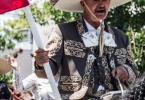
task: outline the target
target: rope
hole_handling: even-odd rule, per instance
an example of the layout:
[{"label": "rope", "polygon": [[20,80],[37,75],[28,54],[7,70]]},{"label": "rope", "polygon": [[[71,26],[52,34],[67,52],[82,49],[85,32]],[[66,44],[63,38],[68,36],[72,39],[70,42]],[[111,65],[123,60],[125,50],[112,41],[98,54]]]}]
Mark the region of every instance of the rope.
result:
[{"label": "rope", "polygon": [[99,36],[99,57],[102,57],[103,53],[104,43],[105,41],[103,37],[104,26],[102,20],[99,20],[93,13],[88,6],[84,0],[82,0],[84,4],[92,16],[98,21],[100,21],[100,25],[101,29]]},{"label": "rope", "polygon": [[102,57],[103,54],[103,50],[105,41],[103,36],[104,26],[101,20],[100,22],[101,30],[99,36],[99,57]]}]

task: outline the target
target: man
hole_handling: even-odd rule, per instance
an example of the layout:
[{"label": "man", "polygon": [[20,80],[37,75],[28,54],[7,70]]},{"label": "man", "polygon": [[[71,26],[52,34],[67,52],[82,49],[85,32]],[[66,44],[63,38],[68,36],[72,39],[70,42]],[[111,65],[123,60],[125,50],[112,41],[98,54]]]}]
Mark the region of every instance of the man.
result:
[{"label": "man", "polygon": [[137,76],[138,76],[137,67],[131,56],[129,45],[129,41],[127,35],[121,31],[115,28],[108,25],[104,22],[110,8],[119,6],[125,3],[129,2],[129,0],[50,0],[50,1],[54,7],[64,11],[71,11],[76,12],[80,11],[83,12],[83,16],[79,19],[73,22],[60,24],[56,26],[53,30],[48,42],[47,41],[46,49],[39,49],[35,50],[34,56],[36,61],[35,64],[36,70],[36,74],[40,77],[46,77],[45,70],[44,72],[43,64],[49,61],[52,71],[55,76],[60,70],[60,78],[58,87],[61,95],[62,99],[70,99],[74,100],[87,99],[85,100],[92,99],[97,99],[105,93],[110,91],[119,90],[116,78],[118,77],[121,82],[130,83],[134,82]]}]

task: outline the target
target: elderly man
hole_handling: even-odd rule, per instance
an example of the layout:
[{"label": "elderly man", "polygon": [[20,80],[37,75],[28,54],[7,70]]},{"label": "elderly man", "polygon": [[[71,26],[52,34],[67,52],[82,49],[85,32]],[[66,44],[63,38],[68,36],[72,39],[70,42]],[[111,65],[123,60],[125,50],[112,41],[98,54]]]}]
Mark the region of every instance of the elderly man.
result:
[{"label": "elderly man", "polygon": [[54,75],[60,72],[60,76],[58,88],[61,95],[62,99],[70,99],[74,100],[87,99],[85,100],[92,99],[97,99],[105,93],[110,91],[119,90],[120,88],[117,83],[116,77],[122,82],[127,83],[133,83],[138,75],[137,67],[134,61],[131,56],[129,45],[129,40],[127,35],[118,29],[117,29],[106,24],[105,19],[107,15],[110,8],[119,6],[130,1],[128,0],[50,0],[51,4],[56,8],[64,11],[77,12],[83,12],[82,17],[73,22],[66,23],[60,24],[55,26],[49,39],[46,46],[46,49],[39,49],[35,50],[34,56],[36,61],[35,60],[36,74],[40,77],[46,77],[45,71],[43,67],[43,63],[49,62]]}]

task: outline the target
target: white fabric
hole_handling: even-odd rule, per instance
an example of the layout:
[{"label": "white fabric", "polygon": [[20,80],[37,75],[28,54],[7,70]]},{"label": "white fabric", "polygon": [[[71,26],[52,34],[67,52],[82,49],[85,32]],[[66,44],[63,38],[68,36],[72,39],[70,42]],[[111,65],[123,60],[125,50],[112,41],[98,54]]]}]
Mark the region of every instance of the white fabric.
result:
[{"label": "white fabric", "polygon": [[49,100],[50,98],[49,93],[52,93],[52,90],[49,83],[47,79],[41,79],[37,77],[35,73],[31,74],[30,76],[23,80],[23,82],[24,90],[28,90],[26,89],[31,90],[34,92],[35,98],[37,100]]},{"label": "white fabric", "polygon": [[[100,31],[100,29],[101,31],[100,26],[96,29],[94,28],[85,20],[86,25],[88,29],[88,32],[87,32],[83,34],[82,33],[82,38],[84,43],[86,47],[97,46],[98,46],[99,41],[99,37]],[[105,31],[103,31],[103,37],[105,41],[105,46],[117,47],[115,46],[117,46],[113,38],[112,34]]]},{"label": "white fabric", "polygon": [[46,79],[42,79],[37,77],[35,73],[34,73],[30,75],[26,78],[23,80],[22,79],[21,74],[19,70],[15,70],[13,74],[14,74],[13,78],[16,89],[21,91],[22,90],[27,90],[32,91],[33,94],[34,92],[35,100],[54,100],[54,96],[53,96],[51,87],[49,81]]},{"label": "white fabric", "polygon": [[[92,26],[84,19],[85,23],[87,27],[88,31],[92,31],[96,29]],[[100,25],[97,29],[101,29]],[[104,21],[103,24],[104,26]]]},{"label": "white fabric", "polygon": [[101,85],[99,86],[97,91],[104,90],[106,89]]}]

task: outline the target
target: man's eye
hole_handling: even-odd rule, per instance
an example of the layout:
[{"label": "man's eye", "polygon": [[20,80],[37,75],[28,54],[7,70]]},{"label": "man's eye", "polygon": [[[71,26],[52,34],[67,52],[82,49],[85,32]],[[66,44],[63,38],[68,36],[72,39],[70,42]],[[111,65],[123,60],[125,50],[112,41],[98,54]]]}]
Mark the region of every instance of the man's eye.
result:
[{"label": "man's eye", "polygon": [[100,1],[98,0],[91,0],[94,1]]}]

